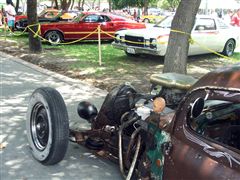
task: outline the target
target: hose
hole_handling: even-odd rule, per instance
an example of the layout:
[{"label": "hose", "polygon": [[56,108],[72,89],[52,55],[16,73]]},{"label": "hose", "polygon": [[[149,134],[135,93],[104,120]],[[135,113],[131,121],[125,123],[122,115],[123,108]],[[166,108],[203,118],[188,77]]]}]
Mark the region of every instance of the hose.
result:
[{"label": "hose", "polygon": [[126,178],[126,176],[124,170],[123,164],[122,149],[122,133],[123,129],[130,125],[131,123],[137,120],[136,116],[135,118],[133,118],[123,123],[120,127],[118,135],[119,135],[119,162],[120,170],[124,178]]},{"label": "hose", "polygon": [[140,148],[141,142],[141,137],[139,134],[138,138],[137,145],[133,160],[128,173],[126,180],[130,180],[133,173],[134,168],[136,163]]},{"label": "hose", "polygon": [[141,127],[137,128],[132,134],[131,137],[127,150],[125,158],[125,161],[127,168],[130,166],[130,162],[128,161],[129,159],[131,147],[133,146],[134,140],[136,136],[142,128]]}]

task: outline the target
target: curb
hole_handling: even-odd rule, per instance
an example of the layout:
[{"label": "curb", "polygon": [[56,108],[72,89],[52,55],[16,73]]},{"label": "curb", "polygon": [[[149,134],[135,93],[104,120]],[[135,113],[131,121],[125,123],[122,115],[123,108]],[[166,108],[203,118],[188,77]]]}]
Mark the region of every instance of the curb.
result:
[{"label": "curb", "polygon": [[27,67],[35,70],[43,74],[45,74],[56,79],[72,86],[76,88],[83,88],[94,89],[94,94],[98,95],[99,96],[106,96],[107,92],[108,91],[97,88],[90,84],[88,84],[85,82],[77,79],[73,79],[64,75],[59,74],[55,72],[42,68],[36,65],[29,62],[23,60],[19,58],[5,53],[1,51],[0,50],[1,54],[2,54],[11,60],[15,62],[23,65]]}]

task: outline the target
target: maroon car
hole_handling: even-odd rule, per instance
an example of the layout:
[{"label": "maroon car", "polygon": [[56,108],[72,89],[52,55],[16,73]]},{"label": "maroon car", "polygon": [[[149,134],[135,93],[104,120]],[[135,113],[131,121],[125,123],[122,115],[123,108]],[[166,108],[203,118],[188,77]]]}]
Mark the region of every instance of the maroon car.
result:
[{"label": "maroon car", "polygon": [[145,23],[139,23],[135,21],[122,17],[108,13],[87,12],[80,14],[80,15],[70,22],[61,22],[45,24],[41,24],[41,35],[45,38],[51,43],[54,44],[67,40],[74,40],[83,38],[89,40],[94,40],[98,39],[98,33],[96,32],[90,35],[89,34],[95,31],[100,24],[102,31],[109,33],[110,34],[101,33],[101,39],[108,40],[113,38],[115,32],[122,29],[133,29],[146,28]]}]

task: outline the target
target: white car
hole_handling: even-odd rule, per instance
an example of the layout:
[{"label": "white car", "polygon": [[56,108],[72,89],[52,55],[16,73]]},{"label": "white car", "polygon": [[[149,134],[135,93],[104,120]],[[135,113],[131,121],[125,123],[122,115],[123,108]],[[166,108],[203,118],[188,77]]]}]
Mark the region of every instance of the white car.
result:
[{"label": "white car", "polygon": [[[227,56],[232,56],[235,48],[240,39],[240,33],[239,28],[235,28],[226,24],[225,22],[218,18],[202,15],[196,16],[196,22],[194,26],[192,31],[191,36],[196,43],[190,44],[189,51],[189,55],[194,55],[212,53],[208,49],[218,52],[220,52]],[[112,43],[113,47],[124,50],[128,56],[136,56],[142,54],[149,54],[154,55],[165,56],[169,38],[171,23],[174,16],[168,16],[157,24],[150,28],[143,29],[125,30],[117,31],[115,34],[115,41]]]}]

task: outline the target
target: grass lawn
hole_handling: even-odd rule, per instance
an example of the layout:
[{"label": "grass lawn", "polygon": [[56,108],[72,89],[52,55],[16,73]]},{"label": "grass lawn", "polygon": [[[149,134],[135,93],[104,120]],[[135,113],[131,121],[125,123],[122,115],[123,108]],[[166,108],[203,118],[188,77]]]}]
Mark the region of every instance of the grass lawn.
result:
[{"label": "grass lawn", "polygon": [[[43,42],[43,52],[40,56],[44,58],[40,61],[33,58],[31,61],[32,63],[41,64],[41,66],[51,70],[56,71],[65,75],[75,78],[83,79],[92,83],[96,86],[105,89],[110,89],[114,86],[125,82],[129,82],[134,86],[147,92],[150,86],[149,82],[149,78],[152,73],[162,72],[164,62],[162,57],[143,56],[139,58],[129,57],[121,50],[116,49],[112,47],[110,42],[102,42],[102,66],[99,66],[98,57],[98,41],[84,41],[76,44],[53,46]],[[188,73],[197,78],[201,76],[207,72],[220,67],[237,62],[240,62],[240,52],[236,52],[232,58],[235,60],[224,60],[215,55],[211,54],[189,57],[188,66]],[[11,40],[16,42],[20,49],[25,49],[23,53],[27,54],[28,44],[28,37],[26,34],[21,36],[8,36],[6,40]],[[0,39],[4,39],[4,33],[0,31]]]},{"label": "grass lawn", "polygon": [[235,61],[239,61],[240,63],[240,52],[236,52],[235,54],[234,52],[233,58],[237,60]]},{"label": "grass lawn", "polygon": [[[136,69],[136,62],[140,68],[147,69],[149,66],[149,62],[145,60],[141,58],[131,58],[127,57],[123,51],[116,49],[111,46],[111,42],[102,42],[101,46],[102,52],[102,66],[99,66],[98,41],[84,41],[76,44],[52,46],[46,43],[41,44],[43,45],[44,53],[53,58],[73,59],[71,64],[70,62],[69,68],[73,70],[77,70],[78,69],[83,70],[84,68],[85,73],[97,75],[108,74],[112,73],[114,71],[123,71],[127,73],[131,74],[133,69]],[[16,41],[21,43],[27,47],[28,41],[27,35],[7,37],[7,39]],[[154,65],[158,62],[150,62],[150,64],[153,63]],[[17,31],[16,34],[20,34]],[[4,35],[1,32],[0,35]]]},{"label": "grass lawn", "polygon": [[[141,70],[148,70],[152,66],[157,66],[160,62],[160,60],[163,65],[163,58],[159,57],[131,58],[126,56],[124,52],[121,50],[116,49],[112,47],[110,42],[103,42],[101,47],[102,51],[102,66],[99,66],[98,44],[97,41],[84,41],[76,44],[66,45],[52,46],[46,43],[43,43],[44,54],[53,58],[59,58],[68,59],[69,64],[68,69],[75,71],[81,70],[83,74],[85,73],[89,75],[94,74],[94,76],[110,75],[114,72],[120,72],[129,74],[136,73],[138,69]],[[9,39],[14,40],[21,43],[27,47],[28,41],[27,34],[20,36],[6,37]],[[240,52],[236,52],[233,57],[234,61],[239,62],[240,58]],[[18,31],[16,34],[20,34]],[[1,32],[0,35],[4,35]],[[214,57],[217,59],[217,56]]]}]

